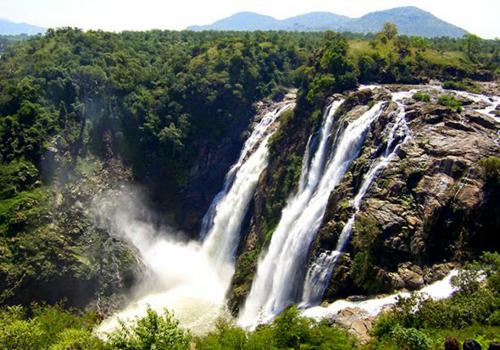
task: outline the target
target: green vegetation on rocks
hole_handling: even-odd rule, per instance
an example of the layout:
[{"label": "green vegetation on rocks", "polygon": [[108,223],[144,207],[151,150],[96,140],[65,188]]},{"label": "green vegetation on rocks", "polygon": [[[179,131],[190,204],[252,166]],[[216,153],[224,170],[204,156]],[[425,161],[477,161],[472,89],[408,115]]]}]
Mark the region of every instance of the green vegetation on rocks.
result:
[{"label": "green vegetation on rocks", "polygon": [[431,100],[429,95],[424,93],[418,92],[412,96],[413,98],[414,99],[421,102],[430,102]]},{"label": "green vegetation on rocks", "polygon": [[442,105],[450,108],[456,111],[461,111],[462,105],[462,104],[459,100],[452,96],[447,95],[443,95],[438,98],[438,103]]},{"label": "green vegetation on rocks", "polygon": [[[446,337],[455,337],[463,341],[467,339],[474,339],[482,344],[486,349],[490,343],[500,341],[498,336],[500,329],[496,322],[497,312],[500,300],[500,255],[496,253],[485,253],[479,261],[467,265],[452,282],[458,287],[458,291],[449,299],[438,301],[413,296],[409,298],[401,298],[394,309],[381,315],[375,324],[372,332],[375,338],[372,342],[373,348],[403,348],[419,350],[424,349],[442,349]],[[481,283],[477,278],[483,275],[487,280]]]}]

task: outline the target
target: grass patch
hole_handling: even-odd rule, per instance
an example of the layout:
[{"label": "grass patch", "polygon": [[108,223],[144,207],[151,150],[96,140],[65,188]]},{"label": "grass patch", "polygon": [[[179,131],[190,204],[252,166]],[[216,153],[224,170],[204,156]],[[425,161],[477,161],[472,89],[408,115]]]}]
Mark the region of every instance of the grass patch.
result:
[{"label": "grass patch", "polygon": [[462,109],[462,104],[459,100],[452,96],[446,95],[444,95],[439,97],[438,102],[439,104],[450,108],[454,110],[455,111],[460,112]]},{"label": "grass patch", "polygon": [[419,92],[417,92],[412,96],[414,100],[422,102],[430,102],[431,100],[430,96],[427,94]]}]

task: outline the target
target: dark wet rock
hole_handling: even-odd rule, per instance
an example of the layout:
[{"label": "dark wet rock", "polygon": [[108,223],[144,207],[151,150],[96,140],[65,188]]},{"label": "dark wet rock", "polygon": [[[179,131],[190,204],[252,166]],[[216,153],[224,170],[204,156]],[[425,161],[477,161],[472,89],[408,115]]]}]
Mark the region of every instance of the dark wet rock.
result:
[{"label": "dark wet rock", "polygon": [[397,290],[402,289],[406,286],[406,282],[405,281],[400,274],[394,272],[390,272],[385,275],[385,283],[388,284],[388,289],[393,290]]},{"label": "dark wet rock", "polygon": [[447,350],[460,350],[460,345],[459,341],[455,338],[451,337],[447,337],[445,340],[444,345],[444,349]]},{"label": "dark wet rock", "polygon": [[463,350],[481,350],[482,348],[480,344],[476,341],[471,339],[464,341],[463,346]]},{"label": "dark wet rock", "polygon": [[473,128],[461,122],[451,121],[445,121],[445,126],[456,129],[466,131],[473,131]]},{"label": "dark wet rock", "polygon": [[424,278],[425,284],[429,284],[442,279],[448,275],[452,269],[457,268],[456,264],[452,263],[440,263],[438,264],[434,264],[434,265],[430,267],[426,267],[424,270]]},{"label": "dark wet rock", "polygon": [[421,111],[417,109],[413,109],[406,112],[406,117],[408,121],[411,121],[421,115]]},{"label": "dark wet rock", "polygon": [[493,118],[486,115],[482,113],[474,112],[469,112],[464,116],[472,123],[474,123],[488,129],[496,129],[500,128],[500,127],[499,123],[494,120]]}]

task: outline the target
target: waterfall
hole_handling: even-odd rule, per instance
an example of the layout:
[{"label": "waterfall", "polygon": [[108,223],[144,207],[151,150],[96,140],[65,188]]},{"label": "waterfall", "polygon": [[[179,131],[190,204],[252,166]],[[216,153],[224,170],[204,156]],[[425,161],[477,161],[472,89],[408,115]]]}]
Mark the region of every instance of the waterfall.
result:
[{"label": "waterfall", "polygon": [[180,240],[169,230],[158,231],[152,224],[138,220],[136,215],[141,206],[137,198],[127,196],[96,201],[96,212],[102,216],[108,229],[114,236],[127,241],[137,249],[149,273],[143,280],[126,307],[101,323],[96,332],[104,337],[119,326],[121,322],[133,322],[138,317],[143,317],[148,307],[160,313],[166,308],[174,312],[181,325],[197,333],[208,332],[217,318],[226,317],[225,298],[234,270],[233,262],[239,239],[241,225],[261,173],[267,165],[268,141],[274,130],[271,126],[283,112],[293,107],[294,103],[288,102],[280,103],[278,108],[266,114],[255,127],[243,147],[238,160],[231,168],[226,176],[223,188],[217,195],[205,216],[205,240],[185,242]]},{"label": "waterfall", "polygon": [[401,100],[409,96],[412,92],[402,92],[393,94],[392,99],[398,106],[394,123],[389,131],[384,152],[379,158],[375,160],[363,179],[363,181],[352,203],[354,212],[347,222],[344,226],[339,237],[335,250],[330,252],[326,251],[320,253],[316,259],[311,265],[306,275],[303,292],[301,307],[307,307],[316,305],[320,302],[327,287],[336,262],[350,237],[357,213],[359,212],[361,203],[371,185],[377,177],[377,176],[390,162],[395,155],[398,149],[409,137],[409,129],[406,123],[405,116],[405,108]]},{"label": "waterfall", "polygon": [[338,184],[351,163],[358,155],[371,124],[382,112],[384,103],[379,102],[358,118],[343,128],[339,127],[333,143],[334,147],[332,158],[326,161],[327,147],[327,141],[331,132],[334,114],[341,102],[336,102],[328,111],[321,130],[320,142],[305,176],[301,179],[306,183],[299,186],[300,190],[288,202],[282,213],[280,221],[271,239],[267,252],[259,261],[256,276],[238,321],[243,327],[252,327],[257,323],[268,322],[278,314],[286,307],[298,300],[300,289],[300,276],[308,254],[310,246],[321,224],[331,192]]},{"label": "waterfall", "polygon": [[236,163],[232,165],[225,178],[222,190],[215,196],[207,212],[203,218],[200,233],[200,239],[205,239],[207,235],[214,225],[214,221],[219,203],[227,194],[233,183],[236,175],[246,160],[249,154],[254,151],[257,145],[261,144],[263,139],[267,134],[270,124],[271,126],[280,114],[291,107],[291,104],[287,104],[279,109],[279,107],[265,114],[259,122],[254,128],[251,134],[245,142]]},{"label": "waterfall", "polygon": [[205,237],[202,247],[223,275],[231,277],[233,272],[233,262],[240,236],[241,225],[246,213],[261,173],[267,165],[268,141],[272,133],[268,131],[270,127],[280,114],[292,107],[293,103],[289,103],[266,114],[257,125],[245,143],[238,160],[231,168],[226,176],[225,183],[221,192],[216,196],[205,217],[205,232],[200,234]]}]

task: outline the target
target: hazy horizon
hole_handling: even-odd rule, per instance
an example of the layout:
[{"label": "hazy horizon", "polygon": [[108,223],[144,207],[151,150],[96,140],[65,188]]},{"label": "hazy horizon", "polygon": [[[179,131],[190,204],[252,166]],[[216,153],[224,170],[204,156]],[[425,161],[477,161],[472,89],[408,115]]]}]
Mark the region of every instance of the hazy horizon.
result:
[{"label": "hazy horizon", "polygon": [[405,6],[415,6],[431,13],[439,18],[484,38],[500,38],[500,25],[497,16],[500,11],[500,2],[493,2],[486,0],[477,0],[473,2],[467,2],[424,0],[382,0],[375,2],[368,0],[356,0],[349,2],[337,2],[322,0],[278,0],[271,2],[256,0],[245,0],[236,2],[228,0],[214,0],[210,2],[202,2],[195,0],[174,1],[144,0],[139,3],[132,1],[106,0],[47,0],[43,1],[29,0],[5,1],[0,2],[0,17],[16,22],[22,22],[47,28],[69,26],[85,29],[99,29],[111,31],[161,29],[181,30],[192,25],[205,25],[240,12],[249,11],[282,19],[310,12],[323,11],[354,17],[359,17],[370,12]]}]

